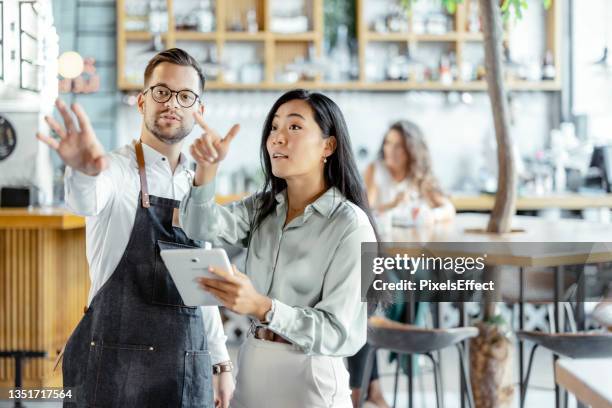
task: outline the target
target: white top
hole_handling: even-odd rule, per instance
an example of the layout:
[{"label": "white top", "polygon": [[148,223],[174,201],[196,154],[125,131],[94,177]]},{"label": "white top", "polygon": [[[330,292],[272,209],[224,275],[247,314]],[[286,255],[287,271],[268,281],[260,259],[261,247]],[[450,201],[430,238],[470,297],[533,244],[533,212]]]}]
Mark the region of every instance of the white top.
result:
[{"label": "white top", "polygon": [[387,213],[395,220],[412,221],[412,209],[416,207],[429,206],[422,198],[414,185],[406,178],[400,181],[396,181],[392,176],[385,164],[381,160],[373,161],[374,169],[374,182],[377,189],[377,204],[387,204],[391,202],[401,193],[405,193],[407,200],[396,207],[391,209]]},{"label": "white top", "polygon": [[557,383],[577,397],[577,399],[591,406],[599,408],[612,408],[612,378],[609,374],[612,367],[612,358],[605,358],[601,359],[561,359],[556,362],[555,370]]},{"label": "white top", "polygon": [[396,181],[392,176],[385,164],[381,160],[373,161],[374,169],[374,182],[377,187],[377,201],[381,204],[386,204],[393,201],[399,193],[403,192],[407,194],[414,194],[418,195],[418,193],[413,185],[406,178],[400,181]]},{"label": "white top", "polygon": [[[134,146],[134,142],[108,154],[109,167],[99,175],[93,177],[67,167],[65,177],[65,198],[68,209],[77,214],[86,216],[86,248],[91,284],[88,303],[92,301],[93,297],[114,272],[126,248],[132,230],[139,201],[140,182]],[[193,175],[188,166],[186,157],[181,154],[178,166],[173,174],[167,159],[160,153],[143,143],[149,194],[181,201],[189,191]],[[214,306],[202,307],[202,314],[213,364],[230,359],[225,344],[226,340],[218,307]]]}]

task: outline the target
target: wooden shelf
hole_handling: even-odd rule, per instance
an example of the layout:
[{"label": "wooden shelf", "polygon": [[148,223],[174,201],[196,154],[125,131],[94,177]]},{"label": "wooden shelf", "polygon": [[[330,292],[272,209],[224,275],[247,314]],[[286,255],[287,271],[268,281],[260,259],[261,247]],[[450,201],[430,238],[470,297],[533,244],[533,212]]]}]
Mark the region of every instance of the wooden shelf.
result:
[{"label": "wooden shelf", "polygon": [[215,41],[219,35],[215,32],[209,32],[185,31],[176,31],[174,34],[175,40],[184,41]]},{"label": "wooden shelf", "polygon": [[319,34],[314,32],[306,32],[304,33],[287,34],[273,33],[272,35],[275,41],[299,42],[304,41],[317,41]]},{"label": "wooden shelf", "polygon": [[368,32],[365,37],[365,40],[377,42],[398,42],[402,41],[421,42],[452,42],[460,40],[460,35],[455,32],[451,32],[443,34],[414,34],[406,32],[394,33],[386,33]]},{"label": "wooden shelf", "polygon": [[[302,81],[290,83],[272,82],[265,82],[256,84],[232,83],[217,81],[206,81],[206,90],[285,90],[299,88],[314,90],[337,90],[360,91],[428,91],[459,92],[471,92],[486,91],[487,87],[485,81],[461,82],[455,82],[449,85],[431,81],[425,82],[403,81],[392,81],[370,82],[355,81],[334,83],[318,81]],[[523,82],[511,82],[506,84],[508,90],[513,91],[553,92],[561,90],[561,84],[555,81],[535,82],[521,81]],[[125,83],[121,89],[127,91],[142,91],[142,85]]]},{"label": "wooden shelf", "polygon": [[[457,80],[451,84],[436,82],[392,81],[368,82],[365,75],[367,44],[391,42],[403,42],[410,46],[420,43],[445,43],[455,53],[457,66],[461,68],[464,58],[464,46],[471,42],[483,42],[483,33],[467,31],[468,4],[464,3],[459,5],[453,17],[455,30],[444,34],[416,34],[411,32],[389,33],[374,32],[369,29],[365,16],[365,3],[372,0],[356,0],[359,76],[358,80],[339,83],[325,83],[320,76],[314,81],[304,81],[293,83],[279,83],[275,81],[278,71],[298,57],[307,55],[310,47],[314,46],[316,57],[323,57],[323,0],[312,0],[308,3],[312,9],[307,12],[311,19],[311,32],[285,34],[269,31],[271,16],[271,0],[216,0],[215,15],[217,31],[207,33],[176,30],[174,26],[174,0],[167,0],[169,29],[162,37],[167,48],[174,47],[178,41],[203,42],[214,43],[222,61],[224,50],[228,44],[236,42],[249,42],[260,47],[264,69],[264,81],[257,84],[225,83],[222,76],[216,81],[207,81],[207,89],[222,90],[282,90],[300,87],[308,89],[371,91],[441,91],[476,92],[488,90],[485,81],[462,82]],[[561,90],[560,47],[561,32],[560,28],[561,14],[559,2],[554,2],[546,14],[546,48],[553,52],[558,78],[553,81],[511,81],[506,84],[508,90],[515,91],[557,92]],[[136,32],[123,30],[125,18],[124,12],[126,0],[117,0],[118,22],[117,45],[118,89],[128,91],[140,91],[143,85],[130,83],[125,79],[126,44],[130,41],[151,41],[153,36],[147,32]],[[229,14],[249,9],[255,2],[259,27],[265,29],[256,33],[227,31]],[[504,38],[510,38],[507,31]]]},{"label": "wooden shelf", "polygon": [[[231,83],[216,81],[208,81],[206,86],[207,90],[285,90],[299,88],[314,90],[337,90],[360,91],[426,91],[465,92],[486,91],[487,87],[485,81],[461,82],[456,82],[449,85],[431,81],[424,82],[404,81],[392,81],[370,82],[355,81],[334,83],[319,81],[302,81],[289,83],[275,82],[266,82],[255,84]],[[560,83],[554,82],[526,82],[512,82],[506,84],[508,90],[515,91],[539,91],[544,92],[560,90]],[[142,89],[136,86],[134,90]]]},{"label": "wooden shelf", "polygon": [[250,32],[226,32],[222,34],[223,38],[227,41],[264,41],[268,37],[268,33],[264,32],[248,33]]},{"label": "wooden shelf", "polygon": [[[309,55],[310,49],[314,45],[315,57],[322,58],[323,46],[323,0],[312,0],[308,2],[310,9],[306,13],[310,16],[312,31],[293,34],[285,34],[272,32],[265,28],[271,27],[271,0],[215,0],[215,11],[216,31],[208,33],[176,30],[174,15],[174,0],[166,0],[168,12],[168,28],[164,38],[166,47],[170,48],[176,46],[177,41],[204,42],[214,42],[220,60],[223,60],[224,50],[228,44],[239,42],[252,42],[261,48],[265,82],[256,84],[223,83],[223,71],[218,81],[207,81],[207,89],[239,90],[262,89],[288,89],[296,84],[275,84],[274,80],[278,71],[298,57]],[[126,53],[126,44],[130,41],[152,41],[152,34],[144,32],[129,32],[124,30],[125,14],[125,3],[130,0],[117,0],[117,66],[118,70],[117,81],[118,89],[126,91],[140,91],[143,85],[131,83],[125,77],[126,62],[129,57]],[[259,27],[264,29],[256,33],[227,31],[232,20],[252,9],[255,5]]]},{"label": "wooden shelf", "polygon": [[[351,89],[358,89],[396,91],[418,90],[427,91],[487,91],[486,82],[482,81],[461,82],[457,80],[451,84],[443,84],[439,82],[386,81],[378,82],[368,82],[365,73],[367,48],[369,44],[391,42],[405,42],[409,48],[413,45],[419,43],[447,43],[449,47],[455,54],[456,64],[460,72],[465,58],[464,48],[468,42],[482,42],[484,38],[482,32],[469,32],[467,26],[470,3],[466,2],[459,4],[453,18],[454,31],[443,34],[417,34],[412,32],[386,33],[372,32],[366,16],[365,5],[368,0],[357,0],[357,28],[359,69],[360,75],[359,80],[355,85],[351,84]],[[554,56],[557,79],[553,81],[510,81],[506,83],[507,89],[514,91],[525,91],[556,92],[561,90],[560,47],[560,33],[561,14],[559,2],[554,2],[546,14],[546,48],[552,51]],[[504,41],[509,39],[508,26],[504,34]]]},{"label": "wooden shelf", "polygon": [[152,34],[148,32],[136,31],[126,31],[125,34],[126,40],[139,41],[147,41],[152,40],[153,36]]}]

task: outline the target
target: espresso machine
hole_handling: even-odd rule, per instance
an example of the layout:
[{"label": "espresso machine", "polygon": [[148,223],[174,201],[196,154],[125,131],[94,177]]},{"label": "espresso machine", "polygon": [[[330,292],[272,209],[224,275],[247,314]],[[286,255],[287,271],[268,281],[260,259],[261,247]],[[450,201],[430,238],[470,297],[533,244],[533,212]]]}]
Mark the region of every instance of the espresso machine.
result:
[{"label": "espresso machine", "polygon": [[53,167],[48,146],[36,139],[36,133],[40,131],[48,134],[49,130],[43,116],[52,114],[53,104],[58,94],[57,63],[59,45],[58,38],[54,25],[51,0],[0,0],[0,190],[0,206],[51,205],[53,198]]}]

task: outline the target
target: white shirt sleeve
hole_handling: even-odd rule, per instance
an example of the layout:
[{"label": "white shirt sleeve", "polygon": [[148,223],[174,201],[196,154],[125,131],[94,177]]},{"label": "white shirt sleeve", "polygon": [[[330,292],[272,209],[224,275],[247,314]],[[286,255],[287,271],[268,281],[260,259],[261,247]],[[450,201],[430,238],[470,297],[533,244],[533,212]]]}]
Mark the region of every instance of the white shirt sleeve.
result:
[{"label": "white shirt sleeve", "polygon": [[202,316],[204,326],[206,333],[209,352],[210,350],[212,365],[222,362],[229,361],[230,359],[226,344],[227,336],[225,335],[219,309],[217,306],[201,306]]},{"label": "white shirt sleeve", "polygon": [[104,171],[96,176],[90,176],[66,166],[64,182],[65,184],[65,200],[67,208],[74,213],[84,216],[94,216],[99,215],[113,198],[116,183],[113,181],[117,172],[113,167],[117,165],[113,163]]}]

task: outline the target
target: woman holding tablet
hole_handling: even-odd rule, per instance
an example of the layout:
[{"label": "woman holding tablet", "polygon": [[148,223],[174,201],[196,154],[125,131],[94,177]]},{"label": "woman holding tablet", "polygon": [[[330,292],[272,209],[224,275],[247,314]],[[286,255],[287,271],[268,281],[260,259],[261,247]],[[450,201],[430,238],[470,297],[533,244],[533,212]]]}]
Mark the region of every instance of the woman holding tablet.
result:
[{"label": "woman holding tablet", "polygon": [[197,162],[194,186],[181,207],[181,224],[191,238],[242,245],[248,248],[245,273],[237,271],[210,270],[226,280],[200,279],[202,288],[217,296],[228,309],[253,317],[254,325],[240,351],[238,362],[237,387],[230,406],[237,408],[265,406],[269,408],[306,407],[351,407],[349,379],[341,357],[355,354],[366,342],[366,303],[361,302],[361,243],[377,241],[364,192],[353,156],[346,124],[338,106],[325,95],[295,89],[282,95],[273,106],[265,121],[260,151],[265,177],[263,191],[227,206],[215,204],[215,177],[219,163],[226,157],[231,142],[238,130],[235,126],[223,139],[205,123],[200,115],[195,115],[205,133],[191,145],[191,153]]}]

